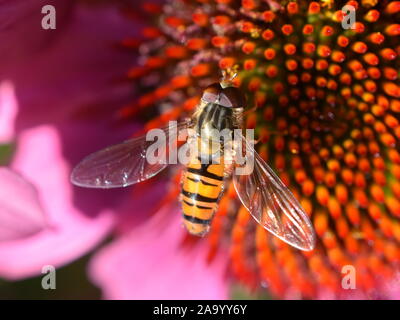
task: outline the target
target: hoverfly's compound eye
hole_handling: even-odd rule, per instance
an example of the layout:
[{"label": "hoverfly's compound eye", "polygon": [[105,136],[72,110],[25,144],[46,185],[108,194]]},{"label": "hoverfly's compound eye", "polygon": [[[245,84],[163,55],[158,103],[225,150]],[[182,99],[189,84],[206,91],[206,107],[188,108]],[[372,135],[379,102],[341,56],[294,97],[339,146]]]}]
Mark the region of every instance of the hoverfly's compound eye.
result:
[{"label": "hoverfly's compound eye", "polygon": [[221,93],[220,94],[219,101],[219,105],[229,108],[241,108],[245,107],[246,103],[246,100],[244,95],[238,88],[234,87],[228,87],[224,89],[223,89]]},{"label": "hoverfly's compound eye", "polygon": [[220,95],[222,91],[222,88],[219,83],[216,83],[209,86],[203,91],[202,100],[209,103],[218,103],[219,98],[220,100]]}]

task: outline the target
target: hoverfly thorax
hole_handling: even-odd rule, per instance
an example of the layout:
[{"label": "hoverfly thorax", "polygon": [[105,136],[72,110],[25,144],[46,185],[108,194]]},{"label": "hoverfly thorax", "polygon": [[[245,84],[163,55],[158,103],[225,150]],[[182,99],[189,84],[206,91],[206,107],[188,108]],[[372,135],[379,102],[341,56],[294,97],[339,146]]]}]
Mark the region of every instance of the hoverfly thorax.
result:
[{"label": "hoverfly thorax", "polygon": [[218,162],[225,149],[231,148],[234,137],[234,129],[238,129],[242,128],[242,115],[245,104],[245,98],[241,91],[237,88],[229,86],[225,86],[219,83],[215,83],[207,87],[203,92],[201,100],[194,116],[194,130],[196,133],[196,138],[197,147],[202,158],[202,162],[207,161]]},{"label": "hoverfly thorax", "polygon": [[232,87],[223,87],[218,82],[207,87],[204,91],[195,118],[195,128],[198,135],[202,135],[204,139],[218,140],[213,133],[216,130],[221,133],[222,131],[227,130],[231,131],[242,127],[242,115],[244,107],[246,103],[244,95],[238,88]]}]

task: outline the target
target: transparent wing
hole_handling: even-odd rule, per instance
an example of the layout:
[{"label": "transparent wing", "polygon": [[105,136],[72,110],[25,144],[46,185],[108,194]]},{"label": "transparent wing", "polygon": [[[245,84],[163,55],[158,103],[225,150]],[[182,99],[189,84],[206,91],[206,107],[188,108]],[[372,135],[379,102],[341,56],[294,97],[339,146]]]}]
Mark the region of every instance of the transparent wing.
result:
[{"label": "transparent wing", "polygon": [[[242,203],[259,224],[276,236],[287,243],[301,250],[309,251],[314,249],[315,245],[315,235],[313,227],[306,213],[292,193],[268,165],[258,154],[244,136],[241,136],[243,147],[246,153],[246,162],[249,169],[244,170],[246,174],[239,174],[235,169],[233,175],[234,185],[237,193]],[[254,164],[253,170],[251,170],[251,160]]]},{"label": "transparent wing", "polygon": [[[146,154],[149,147],[154,144],[154,141],[146,141],[145,135],[106,148],[90,155],[83,159],[73,170],[71,176],[71,182],[77,186],[93,188],[109,188],[124,187],[149,179],[167,167],[169,161],[158,161],[154,163],[149,163]],[[166,160],[169,147],[170,135],[175,133],[181,135],[183,131],[189,127],[190,121],[188,120],[160,129],[165,135],[165,141],[155,154],[160,160],[164,154]]]}]

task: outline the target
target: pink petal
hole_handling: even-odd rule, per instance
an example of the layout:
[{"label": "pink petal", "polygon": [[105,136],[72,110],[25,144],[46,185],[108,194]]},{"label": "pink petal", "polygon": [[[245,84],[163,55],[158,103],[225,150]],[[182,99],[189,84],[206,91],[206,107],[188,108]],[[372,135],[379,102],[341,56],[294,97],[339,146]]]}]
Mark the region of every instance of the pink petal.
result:
[{"label": "pink petal", "polygon": [[66,163],[62,156],[59,137],[55,129],[49,126],[44,126],[28,130],[20,134],[18,141],[18,147],[13,164],[13,168],[21,173],[35,184],[45,210],[49,215],[49,224],[53,227],[27,239],[0,243],[0,276],[10,279],[15,279],[40,274],[43,266],[48,265],[61,266],[81,256],[100,242],[108,233],[113,225],[113,216],[110,210],[104,210],[94,217],[87,217],[73,206],[72,197],[72,187],[69,181],[70,168]]},{"label": "pink petal", "polygon": [[397,272],[393,277],[391,280],[386,283],[384,288],[385,296],[383,299],[392,300],[400,300],[400,272]]},{"label": "pink petal", "polygon": [[[107,191],[89,190],[73,187],[70,183],[69,178],[71,169],[82,157],[99,148],[126,138],[133,132],[132,126],[123,128],[113,127],[110,121],[115,114],[116,106],[124,105],[132,90],[132,84],[118,82],[121,86],[115,85],[115,80],[120,78],[132,62],[132,53],[118,51],[113,45],[129,33],[138,32],[135,26],[123,20],[117,10],[103,5],[98,8],[77,7],[68,27],[58,24],[64,31],[56,36],[52,46],[35,55],[33,60],[26,59],[9,65],[7,71],[15,86],[19,109],[16,126],[18,148],[12,167],[25,175],[36,187],[45,210],[49,215],[49,222],[53,228],[29,239],[0,245],[0,276],[12,279],[17,279],[40,274],[43,265],[51,264],[57,267],[70,262],[91,250],[106,236],[113,227],[116,214],[111,208],[121,203],[121,196],[126,196],[130,190]],[[49,31],[40,30],[48,35]],[[57,14],[61,13],[57,6]],[[18,2],[21,6],[24,0]]]},{"label": "pink petal", "polygon": [[44,229],[46,225],[45,215],[39,201],[38,195],[34,186],[17,173],[5,167],[0,167],[0,241],[9,241],[24,238],[32,235]]},{"label": "pink petal", "polygon": [[109,299],[226,299],[228,290],[225,275],[226,261],[225,257],[219,256],[209,265],[206,261],[207,247],[206,238],[192,247],[182,247],[182,239],[186,232],[181,225],[181,217],[178,211],[169,212],[164,208],[156,214],[152,219],[130,234],[120,238],[102,249],[92,259],[89,270],[93,282],[102,289],[104,298]]},{"label": "pink petal", "polygon": [[0,144],[9,142],[13,139],[14,133],[14,123],[17,112],[18,106],[17,101],[15,96],[14,87],[13,83],[9,81],[2,81],[0,84]]}]

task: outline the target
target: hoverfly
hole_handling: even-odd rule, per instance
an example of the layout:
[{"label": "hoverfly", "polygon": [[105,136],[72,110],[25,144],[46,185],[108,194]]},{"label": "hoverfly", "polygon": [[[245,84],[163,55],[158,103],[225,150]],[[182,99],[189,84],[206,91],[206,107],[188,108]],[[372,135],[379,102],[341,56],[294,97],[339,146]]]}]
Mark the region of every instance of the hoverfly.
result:
[{"label": "hoverfly", "polygon": [[[207,233],[224,189],[224,181],[231,176],[238,196],[244,206],[258,223],[277,237],[298,249],[308,251],[315,247],[315,236],[313,227],[306,213],[292,193],[254,149],[253,144],[240,134],[240,144],[246,155],[246,162],[253,162],[253,171],[238,175],[231,165],[226,164],[218,152],[218,161],[210,163],[202,159],[213,157],[212,152],[204,152],[204,147],[187,162],[182,181],[181,200],[184,226],[192,234],[202,236]],[[111,188],[128,186],[151,178],[166,168],[168,164],[164,162],[149,163],[146,159],[146,154],[152,142],[141,136],[107,148],[92,154],[83,159],[74,169],[71,176],[72,183],[81,187],[98,188]],[[174,129],[179,133],[190,128],[193,132],[188,138],[186,144],[203,144],[204,139],[218,145],[218,149],[224,153],[224,145],[208,133],[210,129],[240,131],[243,126],[242,120],[245,104],[245,97],[239,89],[221,82],[210,85],[204,90],[200,101],[191,119],[176,124]],[[168,140],[171,131],[171,127],[162,129]]]}]

